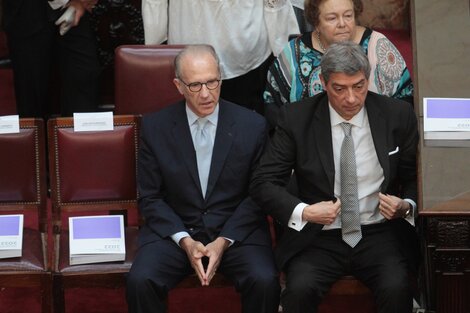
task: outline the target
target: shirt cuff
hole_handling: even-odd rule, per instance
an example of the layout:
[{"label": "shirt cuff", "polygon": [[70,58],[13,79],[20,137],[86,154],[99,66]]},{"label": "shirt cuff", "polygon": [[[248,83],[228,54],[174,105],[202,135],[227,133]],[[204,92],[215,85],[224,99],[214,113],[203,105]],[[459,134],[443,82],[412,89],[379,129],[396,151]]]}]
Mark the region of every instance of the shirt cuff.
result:
[{"label": "shirt cuff", "polygon": [[187,237],[191,236],[187,232],[183,231],[184,232],[178,232],[172,235],[171,236],[172,240],[179,246],[181,245],[179,244],[180,240],[186,237]]},{"label": "shirt cuff", "polygon": [[222,237],[225,239],[230,242],[228,247],[232,246],[233,245],[235,241],[232,239],[226,237]]},{"label": "shirt cuff", "polygon": [[294,209],[290,218],[288,222],[288,227],[289,227],[300,232],[307,223],[307,221],[303,221],[302,218],[303,210],[309,205],[304,203],[299,203]]},{"label": "shirt cuff", "polygon": [[56,10],[65,6],[69,1],[70,0],[53,0],[48,2],[50,6],[53,10]]},{"label": "shirt cuff", "polygon": [[408,199],[404,199],[404,201],[408,202],[411,206],[410,214],[405,218],[412,226],[415,226],[415,217],[417,213],[417,205],[414,200]]}]

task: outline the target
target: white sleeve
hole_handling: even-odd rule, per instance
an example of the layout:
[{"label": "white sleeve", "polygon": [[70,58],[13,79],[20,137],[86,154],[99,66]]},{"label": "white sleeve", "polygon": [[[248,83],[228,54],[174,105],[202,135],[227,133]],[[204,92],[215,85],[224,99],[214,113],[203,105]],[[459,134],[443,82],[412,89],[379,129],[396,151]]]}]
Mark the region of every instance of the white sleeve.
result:
[{"label": "white sleeve", "polygon": [[411,210],[410,215],[405,219],[413,226],[415,226],[415,219],[417,212],[417,205],[413,200],[409,199],[405,199],[403,200],[411,204]]},{"label": "white sleeve", "polygon": [[277,57],[288,42],[289,35],[296,34],[300,34],[298,23],[290,0],[264,0],[264,20],[268,34],[269,42],[273,54]]},{"label": "white sleeve", "polygon": [[142,0],[142,13],[145,42],[146,45],[151,44],[159,44],[167,40],[168,26],[168,0]]},{"label": "white sleeve", "polygon": [[53,10],[56,10],[61,8],[65,6],[69,1],[70,0],[52,0],[54,1],[49,1],[48,3]]},{"label": "white sleeve", "polygon": [[307,223],[307,221],[302,220],[302,218],[303,210],[309,205],[304,203],[299,203],[294,209],[294,210],[288,222],[288,227],[289,227],[300,232]]},{"label": "white sleeve", "polygon": [[180,246],[179,241],[180,243],[180,240],[186,237],[189,237],[189,234],[187,232],[183,231],[182,232],[178,232],[172,235],[171,236],[172,240],[179,246]]}]

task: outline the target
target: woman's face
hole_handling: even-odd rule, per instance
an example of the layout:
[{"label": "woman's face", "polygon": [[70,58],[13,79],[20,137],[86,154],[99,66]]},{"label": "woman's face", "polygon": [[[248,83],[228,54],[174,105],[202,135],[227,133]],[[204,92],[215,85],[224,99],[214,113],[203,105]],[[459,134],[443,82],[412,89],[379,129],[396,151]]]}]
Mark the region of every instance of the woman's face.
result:
[{"label": "woman's face", "polygon": [[353,40],[355,33],[355,25],[354,6],[352,0],[327,0],[319,5],[319,24],[317,28],[321,35],[321,39],[329,45],[333,43],[342,41]]}]

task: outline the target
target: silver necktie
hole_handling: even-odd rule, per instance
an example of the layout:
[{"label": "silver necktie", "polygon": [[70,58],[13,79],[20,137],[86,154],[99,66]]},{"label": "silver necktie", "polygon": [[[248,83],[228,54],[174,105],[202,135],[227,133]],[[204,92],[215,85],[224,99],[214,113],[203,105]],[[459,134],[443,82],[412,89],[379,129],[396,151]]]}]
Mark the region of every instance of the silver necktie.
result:
[{"label": "silver necktie", "polygon": [[352,247],[355,247],[362,237],[360,221],[357,178],[357,171],[354,144],[351,134],[352,125],[349,123],[341,123],[345,136],[341,148],[340,158],[341,204],[342,237],[345,242]]},{"label": "silver necktie", "polygon": [[212,153],[212,149],[209,130],[208,129],[210,122],[205,118],[200,118],[196,121],[197,123],[197,129],[195,135],[195,140],[194,144],[196,152],[198,170],[202,193],[205,198],[210,168]]}]

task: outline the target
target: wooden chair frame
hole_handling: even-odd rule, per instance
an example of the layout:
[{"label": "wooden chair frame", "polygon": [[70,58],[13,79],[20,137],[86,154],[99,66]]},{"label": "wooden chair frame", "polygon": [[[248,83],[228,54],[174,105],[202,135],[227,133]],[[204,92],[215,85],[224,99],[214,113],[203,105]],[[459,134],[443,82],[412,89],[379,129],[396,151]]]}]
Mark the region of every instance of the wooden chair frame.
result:
[{"label": "wooden chair frame", "polygon": [[[26,170],[34,168],[29,183],[34,184],[27,193],[23,190],[11,198],[6,189],[0,199],[0,212],[3,214],[24,213],[26,218],[28,213],[34,211],[37,215],[37,230],[24,227],[23,236],[23,252],[21,257],[17,258],[0,259],[0,286],[5,287],[21,288],[38,287],[41,293],[41,311],[45,313],[51,312],[52,284],[49,262],[48,239],[47,206],[47,196],[44,123],[43,119],[25,118],[20,120],[20,133],[14,134],[0,134],[0,144],[2,152],[0,159],[2,162],[7,149],[11,149],[12,143],[19,142],[23,144],[20,148],[28,149],[30,151],[18,151],[16,146],[14,153],[19,156],[11,163],[3,164],[3,166],[11,168],[1,172],[2,178],[7,182],[11,181],[6,174],[13,171],[15,176],[18,170]],[[31,156],[29,164],[18,164],[20,159]],[[16,169],[22,165],[27,169]],[[28,186],[28,181],[23,183]],[[27,144],[29,139],[31,145]]]},{"label": "wooden chair frame", "polygon": [[[70,136],[95,141],[94,135],[100,136],[101,132],[88,132],[80,134],[73,132],[73,118],[57,118],[49,120],[48,127],[49,153],[50,162],[53,228],[53,239],[54,243],[52,268],[53,272],[54,309],[56,313],[65,312],[65,290],[69,288],[89,288],[96,287],[116,289],[125,286],[125,276],[130,269],[137,246],[138,225],[126,227],[126,260],[122,262],[87,264],[70,266],[68,259],[68,243],[66,239],[68,233],[62,224],[63,214],[74,215],[86,215],[91,212],[94,216],[98,212],[104,212],[112,214],[118,209],[118,213],[127,212],[137,215],[137,189],[136,184],[132,183],[133,192],[130,196],[126,197],[120,195],[112,199],[106,196],[101,197],[99,193],[90,198],[83,198],[76,201],[64,198],[62,191],[67,179],[74,179],[70,177],[63,177],[61,160],[62,148],[61,138],[67,131]],[[132,131],[132,141],[133,147],[125,147],[132,150],[134,164],[130,165],[135,179],[139,137],[140,116],[134,115],[114,116],[114,132],[122,131],[125,135]],[[85,155],[87,151],[80,151],[80,155]],[[95,144],[102,143],[97,138]],[[87,145],[82,143],[81,148]],[[89,186],[83,186],[84,190]],[[124,177],[130,179],[133,177]]]}]

